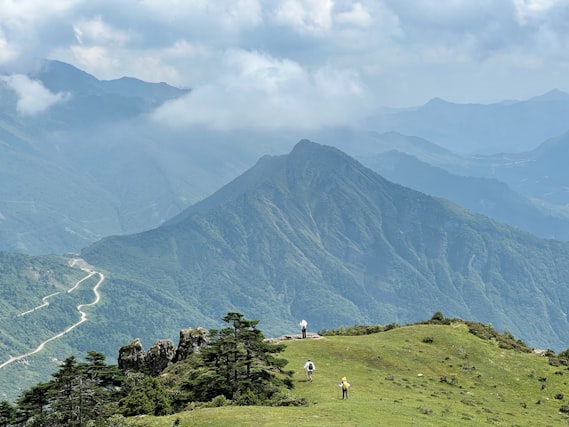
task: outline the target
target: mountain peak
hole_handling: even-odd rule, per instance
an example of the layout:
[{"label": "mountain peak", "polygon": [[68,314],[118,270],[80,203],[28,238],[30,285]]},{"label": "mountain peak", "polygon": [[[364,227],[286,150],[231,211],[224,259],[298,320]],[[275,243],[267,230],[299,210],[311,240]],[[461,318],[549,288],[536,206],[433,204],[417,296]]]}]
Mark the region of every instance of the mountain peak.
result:
[{"label": "mountain peak", "polygon": [[427,106],[436,106],[447,105],[452,104],[447,101],[439,97],[436,97],[431,99],[424,105]]},{"label": "mountain peak", "polygon": [[534,101],[544,101],[548,102],[555,101],[569,101],[569,94],[558,89],[554,89],[549,91],[542,95],[534,97],[529,100]]},{"label": "mountain peak", "polygon": [[290,157],[304,157],[316,155],[320,156],[326,153],[334,153],[341,156],[348,157],[345,153],[334,147],[317,143],[306,139],[302,139],[294,146],[290,154]]}]

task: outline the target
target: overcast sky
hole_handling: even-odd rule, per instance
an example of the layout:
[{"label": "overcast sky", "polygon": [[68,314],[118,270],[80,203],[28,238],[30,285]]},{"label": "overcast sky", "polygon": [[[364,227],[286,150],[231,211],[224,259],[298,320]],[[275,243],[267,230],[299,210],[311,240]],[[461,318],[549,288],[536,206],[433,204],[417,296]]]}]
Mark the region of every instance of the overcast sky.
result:
[{"label": "overcast sky", "polygon": [[[420,105],[437,96],[458,103],[488,103],[508,99],[526,99],[556,88],[569,92],[569,0],[167,0],[0,0],[0,68],[20,73],[36,58],[56,59],[70,63],[100,79],[110,79],[127,76],[194,89],[188,97],[164,107],[155,116],[161,120],[175,119],[176,123],[204,124],[222,128],[236,126],[314,126],[350,123],[383,106],[398,107]],[[24,92],[25,80],[12,76],[2,80]],[[65,102],[65,94],[44,94],[42,99],[51,102]]]}]

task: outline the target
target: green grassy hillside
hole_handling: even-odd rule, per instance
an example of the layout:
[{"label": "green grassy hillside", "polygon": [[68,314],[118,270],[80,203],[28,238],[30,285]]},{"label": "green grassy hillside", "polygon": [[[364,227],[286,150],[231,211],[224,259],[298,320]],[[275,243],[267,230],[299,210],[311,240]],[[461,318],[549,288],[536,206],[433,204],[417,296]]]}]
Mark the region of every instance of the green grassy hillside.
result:
[{"label": "green grassy hillside", "polygon": [[[328,336],[320,339],[290,340],[282,357],[289,360],[289,367],[294,370],[295,389],[290,393],[310,401],[306,407],[247,407],[225,406],[214,408],[200,408],[165,417],[144,417],[131,420],[135,425],[152,427],[227,426],[456,426],[494,425],[499,426],[556,426],[569,424],[567,396],[569,372],[565,366],[553,366],[549,358],[530,353],[501,348],[495,340],[484,340],[470,333],[467,325],[463,321],[449,325],[415,325],[396,328],[385,332],[362,336]],[[312,383],[306,381],[303,366],[307,358],[314,360],[317,368]],[[349,400],[342,400],[338,382],[345,375],[351,384]]]}]

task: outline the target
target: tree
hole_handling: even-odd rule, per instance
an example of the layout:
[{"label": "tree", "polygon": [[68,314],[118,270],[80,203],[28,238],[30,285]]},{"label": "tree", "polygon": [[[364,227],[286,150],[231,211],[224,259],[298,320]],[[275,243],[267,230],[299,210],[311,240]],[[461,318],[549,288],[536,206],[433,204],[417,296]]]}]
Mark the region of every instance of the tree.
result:
[{"label": "tree", "polygon": [[61,366],[59,371],[53,374],[54,380],[53,395],[53,409],[58,420],[68,426],[83,426],[86,420],[84,408],[84,399],[86,392],[86,385],[84,384],[81,367],[74,356],[66,358]]},{"label": "tree", "polygon": [[[292,388],[291,372],[285,372],[284,368],[289,361],[275,356],[286,348],[283,344],[273,344],[265,342],[263,334],[257,327],[258,321],[245,319],[242,314],[235,312],[229,312],[222,320],[231,326],[223,329],[210,331],[210,344],[201,351],[201,362],[199,367],[193,371],[186,386],[194,400],[201,401],[209,401],[215,397],[222,395],[229,399],[236,401],[245,396],[255,396],[259,402],[268,400],[283,387]],[[253,403],[249,397],[241,402]]]},{"label": "tree", "polygon": [[0,402],[0,427],[6,427],[12,424],[15,418],[16,412],[16,408],[7,401],[5,400]]},{"label": "tree", "polygon": [[125,387],[128,389],[127,394],[118,404],[123,415],[128,416],[141,415],[145,414],[158,416],[171,414],[172,410],[166,392],[163,387],[157,379],[141,373],[139,374],[133,374],[127,379]]},{"label": "tree", "polygon": [[47,383],[41,383],[23,393],[17,404],[16,422],[29,426],[85,426],[90,422],[100,421],[117,412],[116,403],[120,397],[122,383],[124,379],[121,372],[116,365],[106,365],[105,356],[96,352],[89,352],[84,363],[80,363],[73,356],[66,359],[62,364],[57,372],[52,375],[53,379]]},{"label": "tree", "polygon": [[[23,393],[17,402],[16,419],[17,423],[22,423],[34,419],[38,422],[35,425],[40,425],[46,417],[46,408],[50,402],[50,395],[52,392],[53,386],[53,382],[46,383],[39,383]],[[33,423],[26,423],[26,425],[34,425]]]}]

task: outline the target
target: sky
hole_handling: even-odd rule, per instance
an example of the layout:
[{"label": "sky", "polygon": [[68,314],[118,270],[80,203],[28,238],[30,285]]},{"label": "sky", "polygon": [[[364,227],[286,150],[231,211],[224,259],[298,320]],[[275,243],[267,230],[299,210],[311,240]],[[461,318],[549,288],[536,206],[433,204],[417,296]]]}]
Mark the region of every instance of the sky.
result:
[{"label": "sky", "polygon": [[193,89],[188,96],[161,107],[153,116],[157,120],[177,126],[203,125],[221,129],[252,127],[275,129],[293,126],[305,128],[354,123],[386,107],[407,107],[421,105],[435,97],[458,103],[490,103],[508,99],[527,99],[556,88],[569,93],[569,0],[165,0],[0,0],[0,68],[5,75],[0,79],[22,96],[19,106],[23,114],[37,114],[54,103],[65,102],[69,94],[49,94],[38,83],[21,76],[41,58],[62,60],[101,79],[112,79],[126,76]]}]

